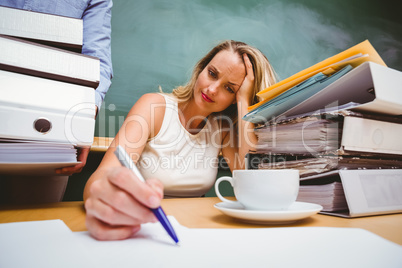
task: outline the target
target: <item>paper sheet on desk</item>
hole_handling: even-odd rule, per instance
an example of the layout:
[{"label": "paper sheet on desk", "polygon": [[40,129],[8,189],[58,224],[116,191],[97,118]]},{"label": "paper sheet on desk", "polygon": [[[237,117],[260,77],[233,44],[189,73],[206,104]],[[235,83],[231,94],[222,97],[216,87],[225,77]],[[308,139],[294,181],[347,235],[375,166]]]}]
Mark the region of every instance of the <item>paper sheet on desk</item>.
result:
[{"label": "paper sheet on desk", "polygon": [[[42,243],[38,244],[41,248],[60,240],[65,242],[64,248],[70,250],[70,256],[80,257],[78,259],[70,258],[66,260],[70,267],[201,267],[348,267],[402,267],[402,246],[398,245],[362,229],[346,228],[304,227],[260,228],[234,229],[192,229],[181,226],[173,217],[169,217],[180,240],[180,246],[176,246],[159,223],[143,225],[141,230],[134,238],[121,241],[100,242],[89,236],[88,232],[68,233],[61,225],[47,226],[48,233],[44,236],[47,244]],[[29,253],[30,248],[21,243],[18,252],[22,257],[24,253]],[[2,238],[0,247],[2,254],[7,252],[7,244],[12,242],[5,242]],[[53,266],[35,265],[38,263],[27,260],[26,267],[51,267]],[[0,260],[0,268],[5,260],[12,258],[7,253]],[[18,233],[20,228],[17,226],[12,232]],[[4,230],[0,224],[0,238]],[[8,233],[9,238],[14,236]],[[42,251],[39,247],[36,251]]]},{"label": "paper sheet on desk", "polygon": [[9,223],[0,224],[0,267],[45,267],[43,268],[52,267],[68,268],[75,267],[95,267],[89,258],[85,254],[81,246],[75,242],[76,240],[70,229],[60,220],[51,220],[47,221],[37,221]]}]

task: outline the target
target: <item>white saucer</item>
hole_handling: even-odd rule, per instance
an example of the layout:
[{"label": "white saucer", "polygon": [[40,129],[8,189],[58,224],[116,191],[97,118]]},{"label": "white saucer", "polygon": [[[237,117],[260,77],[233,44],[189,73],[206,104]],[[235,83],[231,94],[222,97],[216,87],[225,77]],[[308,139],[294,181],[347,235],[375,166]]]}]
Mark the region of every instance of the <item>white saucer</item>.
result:
[{"label": "white saucer", "polygon": [[247,222],[259,224],[286,224],[294,222],[308,217],[317,213],[324,208],[320,205],[311,203],[301,202],[295,202],[289,209],[281,211],[269,211],[247,210],[238,202],[234,203],[222,202],[214,205],[214,207],[220,210],[224,214]]}]

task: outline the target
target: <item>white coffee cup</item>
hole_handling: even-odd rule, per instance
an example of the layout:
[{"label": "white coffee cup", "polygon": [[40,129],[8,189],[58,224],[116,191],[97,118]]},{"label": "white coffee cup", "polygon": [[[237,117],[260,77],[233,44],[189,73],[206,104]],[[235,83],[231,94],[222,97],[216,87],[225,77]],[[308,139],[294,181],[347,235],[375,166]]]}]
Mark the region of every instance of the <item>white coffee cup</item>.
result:
[{"label": "white coffee cup", "polygon": [[223,197],[219,191],[219,184],[223,181],[228,181],[231,185],[233,187],[236,199],[248,210],[287,210],[296,200],[299,189],[299,171],[292,169],[279,169],[275,170],[233,170],[233,177],[222,177],[217,180],[215,184],[215,190],[217,195],[223,202],[236,203]]}]

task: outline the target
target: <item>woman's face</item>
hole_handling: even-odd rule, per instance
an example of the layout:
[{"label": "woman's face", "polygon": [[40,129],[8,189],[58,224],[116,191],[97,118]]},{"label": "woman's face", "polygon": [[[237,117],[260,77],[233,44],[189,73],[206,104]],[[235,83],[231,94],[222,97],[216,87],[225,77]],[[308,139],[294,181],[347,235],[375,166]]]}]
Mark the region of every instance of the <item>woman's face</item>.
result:
[{"label": "woman's face", "polygon": [[236,54],[230,51],[224,50],[215,55],[214,57],[199,75],[196,82],[194,90],[194,96],[195,104],[209,114],[215,112],[219,112],[224,110],[232,104],[236,102],[236,94],[242,84],[246,74],[246,70],[243,61],[238,54]]}]

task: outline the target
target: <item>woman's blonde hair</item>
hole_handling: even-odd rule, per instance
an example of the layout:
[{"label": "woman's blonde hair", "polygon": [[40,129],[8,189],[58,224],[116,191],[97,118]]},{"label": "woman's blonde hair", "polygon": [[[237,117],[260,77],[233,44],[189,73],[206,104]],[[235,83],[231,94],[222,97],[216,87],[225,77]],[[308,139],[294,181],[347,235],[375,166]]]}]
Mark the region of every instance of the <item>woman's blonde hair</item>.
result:
[{"label": "woman's blonde hair", "polygon": [[[259,101],[256,95],[258,92],[276,83],[276,75],[271,65],[268,60],[261,51],[242,42],[230,40],[226,40],[216,46],[196,64],[189,81],[186,85],[177,87],[173,90],[172,95],[176,97],[179,103],[187,102],[193,98],[193,90],[199,75],[214,57],[215,55],[224,50],[231,51],[239,55],[240,58],[243,58],[243,54],[247,54],[253,67],[254,75],[254,99],[253,104]],[[232,117],[237,110],[236,105],[232,105],[221,113]]]}]

